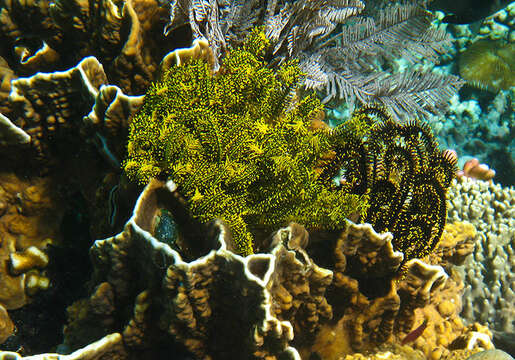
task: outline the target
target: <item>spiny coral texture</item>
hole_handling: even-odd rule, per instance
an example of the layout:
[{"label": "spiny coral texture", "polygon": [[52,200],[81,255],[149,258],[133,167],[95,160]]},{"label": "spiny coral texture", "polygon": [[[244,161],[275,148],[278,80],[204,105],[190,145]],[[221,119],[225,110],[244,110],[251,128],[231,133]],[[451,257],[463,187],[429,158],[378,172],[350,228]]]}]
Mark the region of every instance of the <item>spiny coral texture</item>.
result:
[{"label": "spiny coral texture", "polygon": [[168,30],[187,24],[191,27],[195,38],[205,38],[213,48],[216,62],[231,48],[238,45],[254,26],[263,25],[265,33],[273,44],[268,53],[272,64],[298,58],[300,67],[306,75],[303,79],[303,85],[309,89],[316,89],[326,94],[324,101],[332,99],[343,100],[350,105],[357,100],[361,103],[381,103],[388,107],[397,118],[439,112],[451,94],[461,86],[461,81],[456,77],[414,70],[414,66],[401,73],[392,64],[381,67],[377,64],[392,63],[395,58],[402,57],[412,65],[424,59],[436,62],[440,54],[446,51],[451,39],[444,30],[433,27],[431,14],[416,4],[393,4],[385,8],[371,6],[366,13],[375,17],[364,16],[365,2],[358,0],[276,0],[272,1],[234,0],[221,2],[216,0],[170,0],[165,2],[170,5],[171,16]]},{"label": "spiny coral texture", "polygon": [[465,262],[463,271],[466,284],[464,302],[464,307],[462,315],[467,321],[480,321],[488,324],[491,329],[509,333],[515,331],[515,274],[515,189],[511,187],[505,187],[491,182],[462,178],[451,187],[449,206],[449,219],[455,221],[466,221],[471,223],[477,228],[476,248],[472,256]]},{"label": "spiny coral texture", "polygon": [[150,178],[163,174],[171,177],[189,201],[192,214],[205,223],[218,216],[229,224],[240,253],[247,254],[252,252],[251,226],[264,226],[268,231],[293,219],[309,227],[340,227],[351,213],[364,213],[366,194],[350,195],[349,186],[337,187],[330,178],[320,179],[316,168],[329,149],[329,141],[326,130],[310,128],[312,120],[321,114],[322,106],[312,95],[295,102],[289,101],[301,74],[295,63],[285,63],[275,72],[266,67],[261,56],[268,43],[262,33],[255,32],[242,48],[234,49],[223,62],[220,72],[213,75],[207,62],[195,60],[185,65],[172,68],[164,77],[163,81],[154,85],[146,96],[141,112],[131,121],[128,148],[128,158],[124,165],[127,175],[146,184]]}]

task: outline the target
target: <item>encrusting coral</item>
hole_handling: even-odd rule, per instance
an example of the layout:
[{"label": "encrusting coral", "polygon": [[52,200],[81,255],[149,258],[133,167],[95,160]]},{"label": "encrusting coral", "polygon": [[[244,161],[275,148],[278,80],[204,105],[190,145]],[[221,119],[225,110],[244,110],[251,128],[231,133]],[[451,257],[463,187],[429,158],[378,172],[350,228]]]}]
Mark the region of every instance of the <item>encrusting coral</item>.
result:
[{"label": "encrusting coral", "polygon": [[14,329],[9,324],[9,318],[5,310],[12,310],[20,308],[30,302],[32,297],[37,291],[47,289],[50,284],[45,272],[49,259],[45,251],[48,244],[60,242],[60,225],[64,210],[62,199],[53,186],[52,182],[43,178],[28,179],[17,176],[11,173],[2,173],[0,177],[0,281],[1,288],[0,295],[0,317],[1,339],[6,339],[10,334],[4,332]]},{"label": "encrusting coral", "polygon": [[6,309],[1,305],[0,306],[0,344],[2,343],[11,336],[14,330],[14,325],[11,320],[8,314]]},{"label": "encrusting coral", "polygon": [[462,265],[467,257],[469,255],[474,251],[477,234],[476,228],[471,224],[467,222],[455,222],[446,224],[445,228],[438,246],[432,254],[430,254],[429,259],[430,263],[442,265],[447,269],[449,265]]},{"label": "encrusting coral", "polygon": [[[59,351],[69,353],[64,359],[109,359],[154,358],[176,346],[201,359],[340,359],[356,351],[374,351],[377,344],[395,343],[422,322],[421,314],[436,316],[427,327],[444,332],[446,339],[424,335],[412,346],[426,354],[450,346],[453,340],[471,335],[456,321],[462,284],[444,272],[449,263],[461,261],[470,249],[470,236],[454,242],[445,238],[446,192],[455,171],[455,158],[439,150],[427,126],[413,121],[398,125],[378,106],[367,106],[333,130],[323,122],[323,107],[314,95],[303,94],[296,88],[305,78],[296,61],[268,64],[262,56],[269,42],[258,30],[240,47],[231,48],[215,74],[213,55],[206,42],[197,41],[194,47],[169,54],[160,65],[164,72],[146,96],[142,112],[133,117],[144,97],[124,95],[143,92],[156,77],[158,62],[168,46],[159,46],[162,39],[155,30],[165,9],[152,0],[66,0],[26,2],[6,1],[0,13],[0,31],[10,55],[2,70],[0,142],[2,149],[15,145],[35,148],[40,158],[53,161],[48,180],[87,200],[73,214],[90,216],[94,239],[118,232],[126,219],[121,205],[125,183],[119,179],[127,132],[131,131],[124,171],[146,186],[128,223],[119,235],[96,241],[90,253],[95,271],[88,297],[75,302],[68,310],[69,319]],[[0,219],[0,285],[0,343],[15,330],[6,312],[29,302],[37,290],[51,286],[53,258],[45,253],[44,245],[57,240],[63,211],[75,204],[58,206],[59,200],[47,198],[45,181],[2,178],[2,184],[19,183],[6,191],[7,205]],[[443,233],[445,246],[429,264],[419,258],[432,252]],[[19,359],[21,355],[0,352],[0,358]],[[78,150],[95,154],[87,162]],[[284,47],[296,40],[282,36]],[[70,172],[72,162],[84,170]],[[40,359],[60,357],[49,354],[35,356]],[[76,157],[68,163],[60,161],[67,155]],[[125,209],[133,205],[125,198]],[[23,22],[24,11],[31,19]]]},{"label": "encrusting coral", "polygon": [[[11,101],[32,116],[20,115],[11,123],[19,136],[29,133],[33,147],[41,137],[40,155],[56,139],[46,135],[63,130],[96,137],[99,150],[107,157],[115,157],[105,140],[123,134],[129,124],[131,132],[125,169],[132,178],[148,184],[123,232],[106,240],[97,240],[91,251],[95,270],[90,297],[79,301],[69,308],[70,323],[65,330],[65,345],[70,351],[105,336],[91,351],[93,358],[107,356],[123,359],[141,351],[151,353],[170,343],[176,343],[202,359],[248,358],[295,359],[312,355],[332,359],[394,339],[397,331],[407,332],[416,322],[415,309],[429,305],[434,294],[445,285],[447,277],[442,267],[419,260],[434,249],[443,231],[446,212],[445,193],[455,173],[455,157],[439,151],[428,128],[416,122],[397,124],[380,108],[369,106],[355,113],[350,120],[332,130],[322,122],[323,110],[315,95],[302,96],[295,90],[302,75],[295,62],[286,62],[273,71],[260,58],[268,43],[263,34],[255,30],[242,47],[230,50],[217,73],[213,73],[209,49],[201,42],[182,59],[176,52],[162,65],[175,64],[147,94],[142,111],[128,123],[128,118],[141,103],[142,97],[126,97],[118,87],[109,87],[102,67],[95,58],[85,58],[78,66],[67,71],[14,80]],[[49,260],[38,246],[28,246],[9,256],[10,271],[15,275],[31,272],[35,284],[44,285],[44,275],[33,269],[44,267]],[[53,84],[62,84],[64,94],[54,101],[52,111],[40,104],[46,89]],[[333,332],[342,335],[344,346],[326,355],[327,336]],[[109,206],[117,190],[116,184],[109,191]],[[77,360],[86,356],[87,348],[76,353]],[[83,95],[79,108],[71,105]],[[172,178],[166,183],[151,178]],[[115,355],[102,346],[113,346]],[[368,223],[354,224],[346,218]],[[109,355],[93,355],[106,350]]]}]

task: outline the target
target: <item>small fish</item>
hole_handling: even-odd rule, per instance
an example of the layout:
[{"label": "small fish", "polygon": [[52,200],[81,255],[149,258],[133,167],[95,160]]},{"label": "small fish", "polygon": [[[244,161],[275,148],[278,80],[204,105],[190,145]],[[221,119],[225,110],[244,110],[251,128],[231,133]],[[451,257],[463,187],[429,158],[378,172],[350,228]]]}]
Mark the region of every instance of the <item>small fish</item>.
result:
[{"label": "small fish", "polygon": [[408,334],[406,336],[401,342],[401,345],[404,345],[410,342],[412,342],[416,340],[423,332],[427,326],[428,322],[426,318],[421,325],[412,331]]},{"label": "small fish", "polygon": [[431,10],[437,10],[445,12],[447,14],[443,21],[443,22],[453,24],[469,24],[486,18],[507,6],[512,0],[434,0],[428,3],[428,8]]}]

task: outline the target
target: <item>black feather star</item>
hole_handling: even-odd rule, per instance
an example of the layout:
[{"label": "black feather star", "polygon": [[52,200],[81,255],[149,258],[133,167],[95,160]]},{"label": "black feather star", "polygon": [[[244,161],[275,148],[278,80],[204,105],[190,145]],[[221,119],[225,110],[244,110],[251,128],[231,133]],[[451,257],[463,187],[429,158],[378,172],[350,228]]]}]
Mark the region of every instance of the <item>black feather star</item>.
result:
[{"label": "black feather star", "polygon": [[451,152],[438,150],[438,145],[428,125],[417,121],[410,121],[403,124],[394,121],[383,108],[373,106],[364,108],[354,113],[351,119],[335,128],[332,132],[334,144],[346,144],[346,146],[335,146],[336,151],[330,168],[344,169],[342,176],[358,194],[366,193],[369,197],[369,207],[362,221],[372,224],[377,232],[390,231],[394,236],[393,244],[395,249],[404,252],[404,262],[414,258],[421,258],[427,255],[434,249],[442,234],[446,217],[446,192],[457,171],[456,158]]}]

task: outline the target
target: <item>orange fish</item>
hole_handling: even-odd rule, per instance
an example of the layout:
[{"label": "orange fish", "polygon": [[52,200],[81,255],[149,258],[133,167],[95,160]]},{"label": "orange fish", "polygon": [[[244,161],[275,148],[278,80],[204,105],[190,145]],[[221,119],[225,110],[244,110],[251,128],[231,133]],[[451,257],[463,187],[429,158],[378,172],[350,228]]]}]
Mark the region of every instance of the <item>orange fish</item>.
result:
[{"label": "orange fish", "polygon": [[427,319],[425,319],[421,325],[412,331],[408,334],[406,336],[401,342],[401,346],[411,342],[415,341],[423,332],[427,326]]}]

